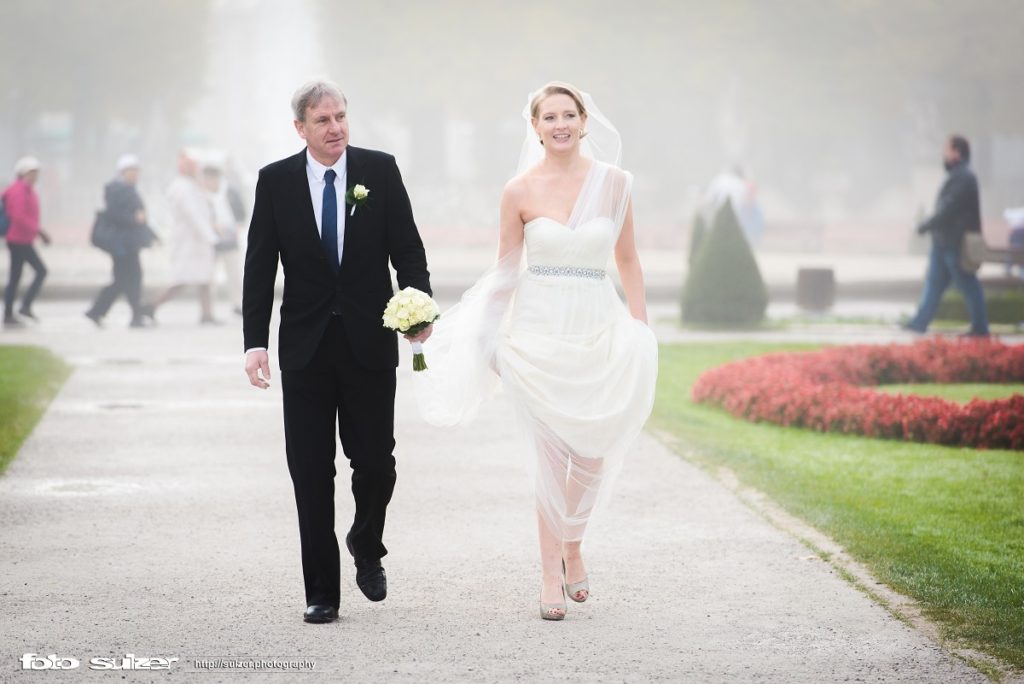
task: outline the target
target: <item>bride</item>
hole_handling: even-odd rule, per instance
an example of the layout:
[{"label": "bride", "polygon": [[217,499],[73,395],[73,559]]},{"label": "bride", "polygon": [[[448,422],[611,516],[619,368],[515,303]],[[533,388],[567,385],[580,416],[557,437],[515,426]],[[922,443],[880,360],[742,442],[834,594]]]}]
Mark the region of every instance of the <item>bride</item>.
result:
[{"label": "bride", "polygon": [[[501,200],[498,263],[439,320],[426,347],[431,370],[415,374],[421,411],[429,422],[446,426],[470,419],[481,400],[501,385],[510,396],[527,437],[524,447],[534,478],[543,577],[540,613],[545,620],[562,620],[567,613],[566,595],[577,603],[587,601],[590,591],[581,549],[585,530],[597,503],[606,496],[623,457],[651,412],[657,371],[657,344],[647,322],[643,275],[636,251],[630,194],[632,175],[618,167],[621,149],[618,133],[587,96],[568,84],[552,82],[532,95],[524,114],[529,124],[517,175],[506,184]],[[604,269],[613,253],[628,307],[624,307]]]}]

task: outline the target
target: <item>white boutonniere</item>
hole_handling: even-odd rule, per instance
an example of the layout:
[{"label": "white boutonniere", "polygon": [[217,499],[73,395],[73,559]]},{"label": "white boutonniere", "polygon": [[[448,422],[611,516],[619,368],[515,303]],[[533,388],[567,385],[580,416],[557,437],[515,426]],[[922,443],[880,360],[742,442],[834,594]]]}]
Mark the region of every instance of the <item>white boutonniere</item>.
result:
[{"label": "white boutonniere", "polygon": [[349,216],[354,215],[356,208],[362,206],[367,203],[370,190],[361,184],[357,184],[347,190],[345,197],[346,204],[353,206]]}]

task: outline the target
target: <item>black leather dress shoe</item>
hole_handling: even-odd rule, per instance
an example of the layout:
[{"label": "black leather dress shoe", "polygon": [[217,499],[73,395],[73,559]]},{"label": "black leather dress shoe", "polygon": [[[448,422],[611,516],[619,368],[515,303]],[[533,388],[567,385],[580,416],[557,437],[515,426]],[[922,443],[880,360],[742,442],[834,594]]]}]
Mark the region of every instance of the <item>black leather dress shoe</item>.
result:
[{"label": "black leather dress shoe", "polygon": [[357,571],[356,576],[357,585],[365,596],[371,601],[378,602],[384,600],[387,595],[387,584],[386,575],[379,558],[368,558],[356,556],[349,533],[345,539],[347,549],[353,555]]},{"label": "black leather dress shoe", "polygon": [[385,599],[387,595],[387,584],[385,571],[378,560],[356,560],[357,571],[356,576],[357,585],[365,596],[371,601],[377,602]]},{"label": "black leather dress shoe", "polygon": [[338,616],[337,609],[332,606],[319,604],[315,604],[307,607],[303,618],[305,622],[314,624],[327,623],[337,620]]}]

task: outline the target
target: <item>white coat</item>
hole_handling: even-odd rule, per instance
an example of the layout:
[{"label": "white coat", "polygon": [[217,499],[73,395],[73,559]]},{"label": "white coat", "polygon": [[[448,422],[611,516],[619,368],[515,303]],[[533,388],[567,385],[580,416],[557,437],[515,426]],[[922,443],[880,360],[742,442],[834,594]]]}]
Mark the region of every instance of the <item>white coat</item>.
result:
[{"label": "white coat", "polygon": [[219,240],[214,225],[213,209],[207,195],[195,179],[180,174],[168,187],[167,196],[171,222],[170,251],[171,280],[173,284],[210,284],[213,278],[214,266],[214,244]]}]

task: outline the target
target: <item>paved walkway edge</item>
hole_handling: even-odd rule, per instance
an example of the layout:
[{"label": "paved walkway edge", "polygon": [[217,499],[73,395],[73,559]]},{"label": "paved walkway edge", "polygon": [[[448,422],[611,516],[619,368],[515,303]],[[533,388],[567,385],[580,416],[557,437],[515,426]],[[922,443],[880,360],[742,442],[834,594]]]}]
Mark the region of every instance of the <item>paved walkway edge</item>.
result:
[{"label": "paved walkway edge", "polygon": [[998,658],[943,637],[941,626],[927,617],[916,600],[898,592],[880,580],[865,566],[849,555],[839,543],[813,526],[788,512],[763,492],[740,481],[734,471],[727,467],[709,468],[698,459],[688,458],[686,446],[673,435],[665,431],[647,428],[649,432],[679,457],[685,458],[707,472],[745,504],[777,528],[790,535],[819,555],[821,560],[835,568],[841,576],[883,607],[897,619],[919,632],[946,652],[970,665],[995,681],[1005,684],[1024,684],[1024,673]]}]

